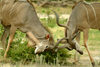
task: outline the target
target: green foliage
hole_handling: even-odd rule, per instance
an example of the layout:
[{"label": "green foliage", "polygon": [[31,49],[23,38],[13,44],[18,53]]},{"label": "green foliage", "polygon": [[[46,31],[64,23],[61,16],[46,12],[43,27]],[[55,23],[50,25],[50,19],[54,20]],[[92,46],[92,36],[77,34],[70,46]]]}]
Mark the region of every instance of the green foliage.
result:
[{"label": "green foliage", "polygon": [[85,0],[88,1],[93,1],[91,0]]},{"label": "green foliage", "polygon": [[88,1],[99,1],[97,0],[85,0]]},{"label": "green foliage", "polygon": [[0,23],[0,38],[3,33],[4,29],[2,25]]},{"label": "green foliage", "polygon": [[[47,51],[41,54],[44,56],[45,62],[49,63],[53,62],[52,63],[60,63],[65,62],[66,64],[65,60],[66,62],[66,59],[70,57],[70,53],[69,55],[68,52],[66,49],[61,49],[63,50],[59,50],[58,52]],[[59,61],[60,62],[58,62],[58,61]]]},{"label": "green foliage", "polygon": [[58,63],[57,60],[59,60],[59,63],[66,61],[66,58],[70,57],[70,54],[67,53],[69,52],[65,49],[57,51],[59,52],[54,52],[50,50],[48,51],[46,51],[38,55],[38,58],[35,53],[34,55],[34,48],[28,47],[27,46],[27,42],[26,41],[22,43],[20,42],[23,40],[19,40],[14,42],[13,42],[8,53],[8,58],[9,58],[13,61],[23,61],[24,63],[27,62],[36,62],[41,63],[41,59],[42,59],[42,63],[46,63],[44,62],[49,63]]}]

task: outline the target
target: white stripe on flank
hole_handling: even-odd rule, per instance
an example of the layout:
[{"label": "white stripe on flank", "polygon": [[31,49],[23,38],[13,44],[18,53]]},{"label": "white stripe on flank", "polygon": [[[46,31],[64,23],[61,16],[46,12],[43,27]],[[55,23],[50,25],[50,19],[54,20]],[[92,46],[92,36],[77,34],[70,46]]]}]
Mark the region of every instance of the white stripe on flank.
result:
[{"label": "white stripe on flank", "polygon": [[88,10],[84,4],[83,5],[86,11],[87,15],[88,23],[89,21],[89,15]]},{"label": "white stripe on flank", "polygon": [[93,11],[95,18],[96,23],[97,23],[97,19],[96,12],[93,6],[94,5],[89,4],[91,7]]},{"label": "white stripe on flank", "polygon": [[[84,3],[88,5],[92,8],[94,14],[95,20],[96,24],[97,23],[97,19],[96,12],[92,4],[85,2]],[[88,10],[85,5],[84,5],[87,10],[88,12]]]}]

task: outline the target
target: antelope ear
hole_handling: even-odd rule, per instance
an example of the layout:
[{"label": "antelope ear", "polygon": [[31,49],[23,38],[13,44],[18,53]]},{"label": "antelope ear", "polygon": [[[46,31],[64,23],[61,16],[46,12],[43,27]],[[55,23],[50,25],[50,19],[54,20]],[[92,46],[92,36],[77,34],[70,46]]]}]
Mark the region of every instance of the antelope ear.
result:
[{"label": "antelope ear", "polygon": [[74,8],[77,4],[78,2],[77,1],[73,1],[74,5],[73,4],[72,9],[74,9]]},{"label": "antelope ear", "polygon": [[50,37],[48,33],[45,37],[47,39],[51,38]]},{"label": "antelope ear", "polygon": [[73,1],[74,5],[73,4],[72,9],[80,2],[84,2],[86,0],[82,0],[78,1]]}]

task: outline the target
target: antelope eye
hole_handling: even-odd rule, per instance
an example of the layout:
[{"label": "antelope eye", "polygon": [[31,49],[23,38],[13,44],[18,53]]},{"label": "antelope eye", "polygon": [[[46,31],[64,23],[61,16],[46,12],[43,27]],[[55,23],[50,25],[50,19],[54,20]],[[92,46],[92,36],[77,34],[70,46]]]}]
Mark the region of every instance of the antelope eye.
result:
[{"label": "antelope eye", "polygon": [[36,45],[35,48],[36,50]]},{"label": "antelope eye", "polygon": [[48,46],[45,47],[48,48]]}]

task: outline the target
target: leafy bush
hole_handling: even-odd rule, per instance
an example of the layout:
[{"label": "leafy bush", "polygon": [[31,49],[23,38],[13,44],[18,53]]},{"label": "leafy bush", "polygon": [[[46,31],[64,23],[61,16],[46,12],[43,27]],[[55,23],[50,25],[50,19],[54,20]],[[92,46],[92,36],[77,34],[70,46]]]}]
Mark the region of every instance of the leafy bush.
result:
[{"label": "leafy bush", "polygon": [[43,55],[45,60],[47,63],[52,63],[50,62],[55,63],[63,63],[61,62],[65,63],[66,59],[70,57],[70,54],[67,53],[69,52],[65,49],[61,49],[63,50],[59,50],[56,54],[54,51],[54,53],[50,51],[47,51],[41,54]]}]

